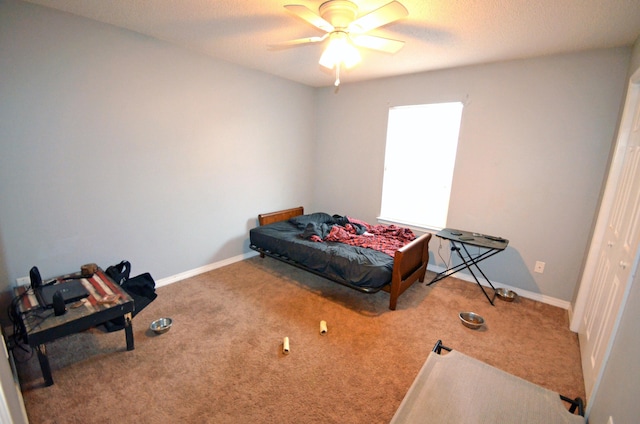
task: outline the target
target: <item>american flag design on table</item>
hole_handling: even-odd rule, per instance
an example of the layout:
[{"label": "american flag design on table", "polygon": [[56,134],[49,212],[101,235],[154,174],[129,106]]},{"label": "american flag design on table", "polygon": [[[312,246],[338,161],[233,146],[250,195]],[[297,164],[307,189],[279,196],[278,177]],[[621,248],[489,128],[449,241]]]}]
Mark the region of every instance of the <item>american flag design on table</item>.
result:
[{"label": "american flag design on table", "polygon": [[[100,269],[92,277],[79,279],[88,291],[89,295],[84,302],[83,306],[93,312],[101,309],[105,309],[131,300],[129,296],[118,286]],[[39,303],[33,291],[27,286],[18,288],[18,294],[27,293],[22,297],[21,310],[23,312],[39,307]],[[101,303],[102,299],[108,296],[115,296],[115,302],[109,303]],[[56,280],[61,281],[65,278],[74,274],[71,274],[59,277]]]},{"label": "american flag design on table", "polygon": [[77,302],[65,304],[65,312],[56,314],[56,308],[43,308],[38,301],[38,293],[34,294],[30,286],[17,287],[14,291],[15,295],[12,306],[19,311],[12,310],[17,315],[14,330],[22,342],[36,349],[46,387],[52,385],[53,381],[45,344],[57,339],[81,332],[114,319],[122,317],[125,321],[124,327],[127,346],[127,350],[134,350],[133,334],[131,323],[131,315],[134,309],[134,301],[126,291],[112,281],[103,270],[100,269],[90,277],[84,279],[80,273],[71,274],[55,278],[52,282],[56,282],[63,286],[65,280],[73,279],[80,282],[88,292],[87,297]]}]

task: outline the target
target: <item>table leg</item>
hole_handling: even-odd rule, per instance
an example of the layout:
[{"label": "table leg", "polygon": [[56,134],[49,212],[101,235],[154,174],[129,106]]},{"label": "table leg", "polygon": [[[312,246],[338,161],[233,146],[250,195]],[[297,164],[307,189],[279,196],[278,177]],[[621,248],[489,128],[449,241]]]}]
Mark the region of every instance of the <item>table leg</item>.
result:
[{"label": "table leg", "polygon": [[38,358],[43,376],[44,378],[45,386],[50,386],[54,384],[53,381],[51,370],[47,355],[46,348],[45,344],[39,344],[36,348]]},{"label": "table leg", "polygon": [[[427,285],[430,285],[445,278],[453,275],[459,271],[464,269],[468,269],[469,264],[464,261],[459,264],[445,270],[439,273],[435,276],[431,282],[427,283]],[[478,263],[500,252],[500,250],[490,249],[474,258],[469,254],[470,261],[471,259],[476,266],[478,268],[477,262]],[[461,255],[459,247],[451,240],[451,250],[452,252],[456,251],[459,256]],[[483,275],[484,277],[484,273],[480,270]],[[465,246],[462,244],[463,248]],[[485,275],[485,279],[487,279]]]},{"label": "table leg", "polygon": [[132,326],[132,313],[128,313],[124,315],[125,325],[125,332],[127,348],[128,351],[133,350],[134,350],[134,340]]},{"label": "table leg", "polygon": [[469,271],[479,287],[492,306],[495,306],[493,300],[489,296],[475,274],[471,268],[472,264],[476,267],[494,291],[494,299],[495,297],[495,289],[491,283],[479,267],[478,264],[479,260],[476,258],[475,260],[469,253],[465,245],[461,243],[461,245],[470,260],[468,262],[465,256],[460,252],[460,248],[452,241],[452,250],[455,250],[458,255],[463,262],[465,266],[465,268]]},{"label": "table leg", "polygon": [[[460,246],[457,245],[456,241],[450,239],[451,251],[456,253],[463,262],[445,270],[436,275],[431,282],[426,285],[430,285],[454,274],[464,269],[467,269],[490,303],[491,305],[495,306],[494,301],[496,296],[495,292],[496,290],[492,283],[486,276],[478,264],[482,261],[502,251],[502,249],[487,248],[485,252],[475,256],[471,255],[466,246],[465,243],[460,242]],[[479,280],[472,269],[472,266],[475,266],[487,283],[494,291],[493,299],[490,297]],[[463,248],[466,257],[461,251]]]}]

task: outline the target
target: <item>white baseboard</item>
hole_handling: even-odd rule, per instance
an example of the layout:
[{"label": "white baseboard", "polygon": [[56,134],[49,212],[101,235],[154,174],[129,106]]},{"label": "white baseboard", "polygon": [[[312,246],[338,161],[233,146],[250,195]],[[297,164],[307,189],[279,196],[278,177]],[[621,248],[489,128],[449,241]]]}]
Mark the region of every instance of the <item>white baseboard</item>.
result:
[{"label": "white baseboard", "polygon": [[156,281],[156,287],[161,287],[207,272],[237,262],[244,260],[257,255],[257,252],[248,252],[248,253],[240,255],[207,265],[164,278]]},{"label": "white baseboard", "polygon": [[[567,308],[569,320],[570,324],[572,323],[573,319],[574,313],[573,305],[570,303],[568,308]],[[577,333],[577,330],[574,331],[572,328],[572,332],[573,331]],[[571,325],[570,325],[570,329],[571,329]]]},{"label": "white baseboard", "polygon": [[[156,281],[156,287],[162,287],[218,268],[256,256],[258,252],[250,252],[240,255],[190,270],[168,277]],[[566,310],[570,310],[571,306],[570,302],[537,293],[532,292],[519,288],[493,281],[490,282],[495,286],[508,289],[516,292],[519,296],[561,308]],[[455,278],[475,284],[476,283],[472,276],[461,272],[455,273]],[[443,267],[429,265],[428,270],[435,273],[439,273],[445,271]],[[487,283],[482,285],[488,287]]]},{"label": "white baseboard", "polygon": [[[505,288],[514,291],[519,296],[543,303],[558,307],[567,310],[569,310],[571,306],[570,302],[559,299],[538,293],[531,292],[520,288],[507,285],[499,282],[491,281],[495,288]],[[455,273],[455,278],[475,284],[477,284],[471,275],[461,272]],[[445,267],[428,265],[428,270],[437,273],[445,271]],[[489,287],[488,284],[481,282],[482,286]]]}]

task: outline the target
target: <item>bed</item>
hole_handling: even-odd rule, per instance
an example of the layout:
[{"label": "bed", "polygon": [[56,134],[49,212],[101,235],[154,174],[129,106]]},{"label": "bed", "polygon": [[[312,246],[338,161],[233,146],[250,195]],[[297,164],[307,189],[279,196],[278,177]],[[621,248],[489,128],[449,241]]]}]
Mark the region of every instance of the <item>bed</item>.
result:
[{"label": "bed", "polygon": [[[305,214],[302,206],[280,211],[265,213],[258,215],[259,226],[250,230],[250,248],[260,253],[261,257],[269,256],[364,293],[375,293],[382,290],[390,294],[389,309],[396,310],[398,297],[416,281],[423,282],[429,259],[428,244],[432,234],[427,233],[410,241],[391,252],[389,246],[383,251],[368,247],[352,245],[337,241],[321,241],[319,236],[334,228],[328,223],[336,221],[338,216],[320,212]],[[353,219],[353,226],[357,228],[360,222]]]}]

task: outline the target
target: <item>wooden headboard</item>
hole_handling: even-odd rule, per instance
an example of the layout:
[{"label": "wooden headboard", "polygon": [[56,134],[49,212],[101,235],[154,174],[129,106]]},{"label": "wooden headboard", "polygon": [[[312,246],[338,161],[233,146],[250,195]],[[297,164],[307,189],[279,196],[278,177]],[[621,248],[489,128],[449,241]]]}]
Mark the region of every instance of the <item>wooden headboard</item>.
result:
[{"label": "wooden headboard", "polygon": [[287,220],[296,216],[303,215],[304,213],[304,208],[301,206],[274,212],[272,212],[258,215],[258,218],[260,226]]}]

